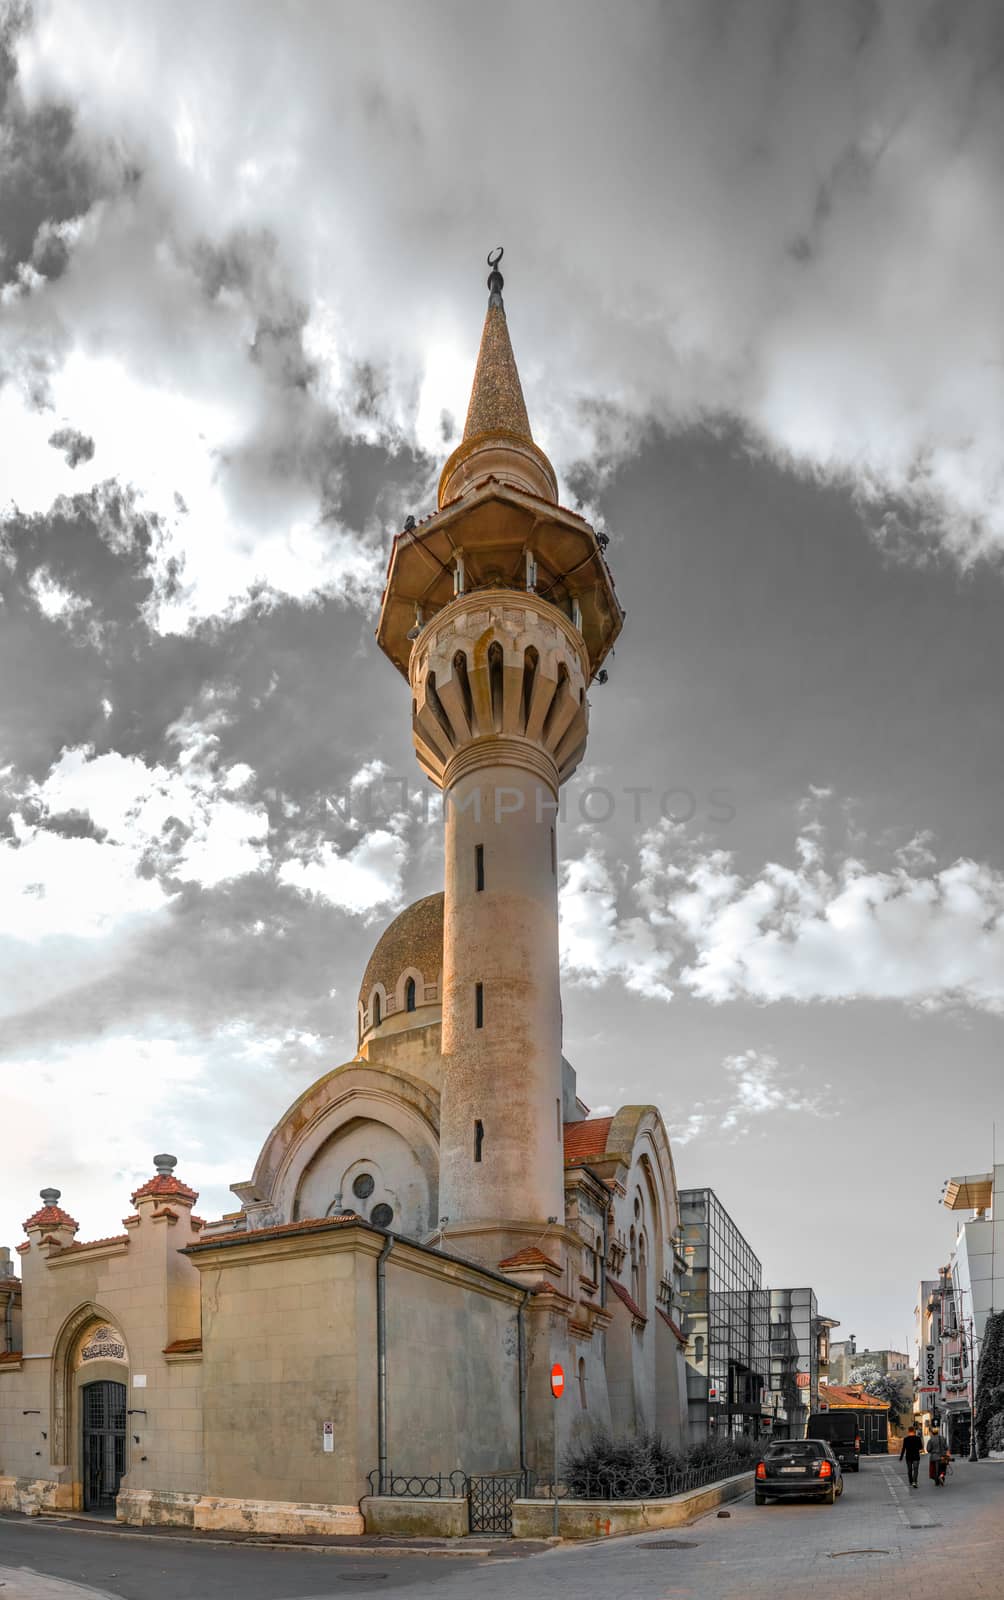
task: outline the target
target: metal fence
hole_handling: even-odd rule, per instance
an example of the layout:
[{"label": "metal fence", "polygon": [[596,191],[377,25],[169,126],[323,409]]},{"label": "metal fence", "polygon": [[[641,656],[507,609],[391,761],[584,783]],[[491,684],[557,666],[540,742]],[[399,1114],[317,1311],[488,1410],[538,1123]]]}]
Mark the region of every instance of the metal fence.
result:
[{"label": "metal fence", "polygon": [[448,1474],[397,1474],[389,1472],[382,1474],[376,1469],[367,1475],[371,1496],[384,1496],[426,1498],[463,1498],[469,1494],[469,1478],[464,1472],[456,1470]]},{"label": "metal fence", "polygon": [[614,1468],[596,1472],[573,1469],[556,1484],[529,1473],[500,1473],[471,1476],[457,1469],[449,1473],[408,1474],[369,1472],[370,1495],[412,1498],[468,1498],[471,1504],[472,1531],[475,1523],[488,1529],[500,1517],[505,1524],[510,1522],[512,1499],[526,1496],[550,1501],[556,1497],[562,1501],[616,1501],[661,1499],[705,1487],[739,1473],[752,1471],[755,1463],[752,1456],[729,1456],[703,1466],[648,1472]]}]

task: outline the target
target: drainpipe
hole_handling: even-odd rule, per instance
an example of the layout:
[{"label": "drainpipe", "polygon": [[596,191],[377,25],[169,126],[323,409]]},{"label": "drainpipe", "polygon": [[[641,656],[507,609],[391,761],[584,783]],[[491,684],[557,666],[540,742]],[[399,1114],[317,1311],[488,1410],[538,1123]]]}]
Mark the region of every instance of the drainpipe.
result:
[{"label": "drainpipe", "polygon": [[607,1260],[609,1248],[609,1203],[604,1205],[603,1218],[603,1251],[600,1266],[600,1307],[605,1309],[607,1300]]},{"label": "drainpipe", "polygon": [[5,1312],[5,1346],[7,1354],[13,1352],[14,1346],[13,1326],[14,1304],[14,1292],[12,1288],[8,1293],[8,1297]]},{"label": "drainpipe", "polygon": [[527,1398],[526,1341],[524,1312],[530,1297],[530,1291],[526,1290],[517,1310],[517,1323],[518,1345],[517,1351],[518,1369],[519,1452],[519,1468],[521,1475],[528,1471],[526,1455],[527,1415]]},{"label": "drainpipe", "polygon": [[387,1425],[387,1348],[386,1325],[386,1263],[394,1244],[394,1236],[387,1235],[377,1262],[376,1284],[377,1312],[378,1393],[377,1402],[379,1494],[385,1493],[384,1485],[388,1474]]}]

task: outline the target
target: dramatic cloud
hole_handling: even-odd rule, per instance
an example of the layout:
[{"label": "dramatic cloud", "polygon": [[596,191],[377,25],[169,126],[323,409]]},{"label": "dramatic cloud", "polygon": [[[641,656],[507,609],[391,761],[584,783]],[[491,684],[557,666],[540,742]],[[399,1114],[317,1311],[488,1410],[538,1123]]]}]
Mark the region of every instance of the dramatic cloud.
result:
[{"label": "dramatic cloud", "polygon": [[[997,72],[1004,22],[992,0],[958,5],[875,0],[858,5],[604,6],[515,0],[475,12],[458,1],[416,11],[394,0],[343,13],[252,2],[136,8],[114,0],[41,0],[12,44],[19,75],[8,96],[22,142],[34,132],[40,202],[7,254],[26,263],[8,287],[4,433],[17,443],[11,494],[32,509],[53,483],[52,429],[95,440],[94,463],[68,452],[65,474],[96,469],[138,485],[169,520],[171,550],[184,565],[183,591],[161,625],[178,626],[261,580],[288,594],[378,582],[371,542],[435,481],[432,459],[413,458],[358,515],[345,469],[355,447],[380,445],[386,463],[411,445],[440,458],[463,414],[480,298],[473,273],[496,234],[507,242],[513,324],[537,432],[580,487],[630,453],[651,421],[675,428],[724,417],[796,469],[854,485],[877,535],[898,551],[942,543],[963,563],[1004,548],[999,263],[1003,241],[997,182],[1003,111]],[[518,56],[520,117],[510,114]]]},{"label": "dramatic cloud", "polygon": [[773,1054],[752,1049],[726,1056],[721,1065],[725,1085],[719,1093],[697,1102],[687,1117],[670,1128],[674,1144],[681,1146],[702,1138],[724,1137],[733,1142],[757,1130],[763,1135],[767,1130],[764,1120],[784,1114],[795,1114],[822,1117],[834,1114],[829,1083],[819,1092],[807,1090],[805,1069],[785,1070]]},{"label": "dramatic cloud", "polygon": [[595,988],[612,978],[618,978],[634,993],[666,1001],[672,999],[672,991],[666,981],[669,965],[665,951],[658,946],[654,932],[640,916],[622,916],[619,912],[616,876],[596,846],[591,846],[581,858],[569,862],[563,869],[560,896],[560,929],[562,970],[573,982]]},{"label": "dramatic cloud", "polygon": [[[670,999],[674,982],[699,998],[717,1003],[745,999],[759,1002],[880,999],[930,1007],[958,1004],[1004,1014],[1004,872],[964,858],[939,868],[927,834],[908,840],[880,870],[856,854],[828,859],[823,825],[807,815],[794,844],[795,863],[768,862],[757,872],[740,872],[732,853],[686,842],[679,827],[665,823],[643,835],[636,872],[612,869],[595,843],[566,867],[562,896],[563,963],[570,980],[592,987],[616,976],[630,989],[653,998]],[[829,793],[817,788],[808,809]]]}]

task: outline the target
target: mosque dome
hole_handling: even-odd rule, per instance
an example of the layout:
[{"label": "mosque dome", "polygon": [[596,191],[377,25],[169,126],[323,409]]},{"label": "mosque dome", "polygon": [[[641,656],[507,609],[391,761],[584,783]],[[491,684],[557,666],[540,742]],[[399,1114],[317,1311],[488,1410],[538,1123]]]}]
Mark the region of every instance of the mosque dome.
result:
[{"label": "mosque dome", "polygon": [[430,1022],[430,1007],[435,1007],[438,1016],[441,1001],[440,988],[443,959],[444,894],[439,892],[420,899],[404,909],[385,929],[372,952],[363,976],[358,999],[360,1039],[394,1019],[397,1028],[409,1025],[399,1013],[415,1012],[414,1026]]}]

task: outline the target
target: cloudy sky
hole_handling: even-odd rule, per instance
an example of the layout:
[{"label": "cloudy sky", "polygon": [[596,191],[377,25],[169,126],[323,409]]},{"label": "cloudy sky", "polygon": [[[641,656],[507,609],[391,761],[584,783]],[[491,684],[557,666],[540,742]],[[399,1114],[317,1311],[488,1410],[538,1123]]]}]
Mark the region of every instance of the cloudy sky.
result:
[{"label": "cloudy sky", "polygon": [[903,1345],[919,1281],[945,1260],[953,1222],[937,1205],[944,1176],[989,1165],[993,1116],[1004,1131],[1004,851],[1001,840],[1004,511],[1001,305],[1004,12],[994,2],[529,3],[52,3],[4,4],[0,89],[0,1114],[5,1135],[0,1240],[14,1245],[40,1186],[56,1183],[87,1238],[115,1231],[155,1149],[175,1150],[208,1215],[230,1208],[268,1127],[310,1079],[354,1052],[356,990],[370,945],[397,908],[441,885],[441,838],[410,750],[407,692],[372,640],[389,540],[409,511],[423,516],[462,422],[485,302],[485,251],[504,242],[507,310],[535,433],[559,469],[562,498],[604,526],[627,623],[606,686],[593,691],[589,762],[566,792],[562,910],[566,1044],[590,1105],[656,1100],[672,1129],[680,1183],[714,1185],[777,1283],[808,1283],[860,1343]]}]

